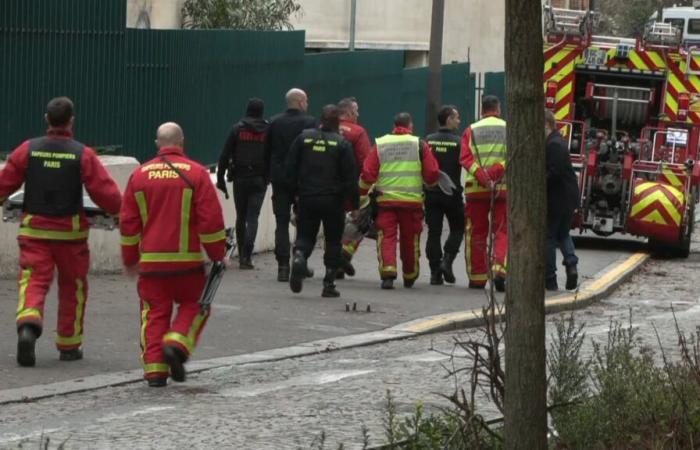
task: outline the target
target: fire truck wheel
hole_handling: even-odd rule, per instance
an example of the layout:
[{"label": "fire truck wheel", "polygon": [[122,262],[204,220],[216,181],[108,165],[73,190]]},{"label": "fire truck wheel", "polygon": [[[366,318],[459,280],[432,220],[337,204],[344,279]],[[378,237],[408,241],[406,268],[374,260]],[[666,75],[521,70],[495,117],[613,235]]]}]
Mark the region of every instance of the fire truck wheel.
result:
[{"label": "fire truck wheel", "polygon": [[655,257],[666,258],[687,258],[690,253],[690,238],[688,237],[676,244],[672,244],[651,238],[648,241],[648,247],[650,251]]}]

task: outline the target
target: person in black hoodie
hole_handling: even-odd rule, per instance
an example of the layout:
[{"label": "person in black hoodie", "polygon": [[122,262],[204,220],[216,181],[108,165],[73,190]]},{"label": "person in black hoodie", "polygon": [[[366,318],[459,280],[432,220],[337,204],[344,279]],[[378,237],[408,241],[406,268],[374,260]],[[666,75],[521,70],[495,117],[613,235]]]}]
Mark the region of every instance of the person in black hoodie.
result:
[{"label": "person in black hoodie", "polygon": [[306,114],[308,107],[308,97],[302,89],[293,88],[286,93],[286,100],[288,109],[272,118],[266,143],[266,149],[270,156],[270,169],[273,194],[272,199],[274,212],[276,219],[275,242],[275,253],[278,264],[278,281],[283,282],[289,281],[290,265],[290,248],[289,227],[291,216],[291,210],[295,194],[294,187],[288,185],[285,179],[284,166],[287,154],[294,140],[303,130],[316,127],[316,119]]},{"label": "person in black hoodie", "polygon": [[269,175],[269,152],[265,145],[269,123],[263,118],[264,104],[261,99],[253,98],[247,102],[246,116],[233,126],[226,141],[219,160],[216,186],[228,197],[226,182],[228,172],[228,180],[233,182],[233,193],[236,212],[236,236],[239,253],[240,269],[253,269],[252,254],[257,233],[259,216],[266,192]]},{"label": "person in black hoodie", "polygon": [[[461,147],[461,136],[459,132],[460,120],[460,114],[456,107],[452,105],[441,106],[438,116],[439,130],[425,138],[437,160],[441,171],[447,174],[455,186],[452,195],[448,195],[436,188],[426,189],[425,210],[425,218],[428,229],[428,235],[426,245],[426,253],[429,261],[431,272],[430,284],[435,285],[443,285],[443,279],[449,283],[455,283],[455,278],[452,266],[464,236],[464,206],[462,198],[460,153]],[[449,234],[444,245],[444,257],[441,247],[441,238],[443,227],[443,216],[447,219],[449,227]]]},{"label": "person in black hoodie", "polygon": [[574,213],[579,205],[579,197],[578,180],[571,163],[567,144],[557,129],[555,116],[551,111],[545,110],[546,159],[547,195],[547,221],[545,286],[547,290],[554,291],[558,289],[556,273],[556,249],[559,248],[563,256],[563,263],[566,269],[566,289],[571,290],[576,288],[578,281],[577,265],[578,261],[570,231]]},{"label": "person in black hoodie", "polygon": [[321,119],[321,129],[306,129],[295,139],[287,156],[284,168],[288,183],[297,192],[299,199],[299,212],[290,281],[291,290],[296,293],[302,290],[302,281],[308,274],[307,261],[312,252],[321,222],[323,225],[325,242],[324,263],[326,267],[322,293],[322,297],[336,297],[340,295],[335,287],[336,272],[341,265],[341,240],[344,227],[345,205],[347,201],[352,210],[357,210],[359,201],[354,151],[352,145],[339,133],[339,109],[334,105],[328,105],[323,108]]}]

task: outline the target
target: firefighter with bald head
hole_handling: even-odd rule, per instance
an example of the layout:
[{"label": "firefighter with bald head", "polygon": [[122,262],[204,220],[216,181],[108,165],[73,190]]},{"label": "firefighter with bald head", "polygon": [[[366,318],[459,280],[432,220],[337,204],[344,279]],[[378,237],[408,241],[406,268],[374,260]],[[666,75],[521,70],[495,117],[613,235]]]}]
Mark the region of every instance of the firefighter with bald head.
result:
[{"label": "firefighter with bald head", "polygon": [[83,206],[83,187],[97,205],[110,215],[118,214],[122,197],[118,187],[101,162],[93,149],[73,139],[74,104],[68,97],[56,97],[47,104],[45,119],[49,126],[46,136],[27,140],[11,153],[0,175],[0,203],[4,201],[24,184],[23,211],[18,239],[20,251],[19,302],[16,317],[18,336],[17,362],[22,366],[35,366],[35,340],[42,334],[45,298],[56,270],[58,275],[58,321],[56,343],[62,362],[82,359],[83,328],[88,292],[89,247],[87,242],[89,225]]},{"label": "firefighter with bald head", "polygon": [[138,291],[141,309],[141,347],[145,378],[152,387],[166,386],[169,374],[175,382],[185,381],[184,364],[192,353],[209,315],[208,311],[202,311],[199,302],[206,280],[202,246],[211,261],[222,261],[225,255],[225,239],[224,220],[219,200],[207,169],[186,156],[183,149],[184,137],[181,127],[174,123],[165,123],[158,128],[156,144],[158,148],[157,156],[139,167],[133,172],[126,188],[120,219],[123,262],[128,272],[139,274]]},{"label": "firefighter with bald head", "polygon": [[[500,103],[497,97],[488,94],[482,101],[482,119],[468,127],[462,138],[460,162],[467,171],[465,189],[466,202],[465,211],[465,254],[470,288],[482,289],[488,280],[490,263],[494,279],[493,283],[498,291],[505,291],[506,261],[508,240],[507,210],[505,174],[507,157],[506,136],[506,123],[501,117]],[[493,235],[493,255],[488,255],[489,227]]]},{"label": "firefighter with bald head", "polygon": [[360,194],[366,196],[372,185],[377,194],[378,214],[376,221],[378,232],[377,243],[380,275],[382,289],[393,289],[393,282],[397,277],[396,244],[400,244],[404,287],[411,289],[419,275],[420,239],[423,221],[424,183],[430,186],[436,185],[439,179],[439,170],[437,161],[427,143],[412,135],[413,123],[410,113],[402,112],[395,116],[393,132],[376,139],[376,144],[365,161],[360,181]]}]

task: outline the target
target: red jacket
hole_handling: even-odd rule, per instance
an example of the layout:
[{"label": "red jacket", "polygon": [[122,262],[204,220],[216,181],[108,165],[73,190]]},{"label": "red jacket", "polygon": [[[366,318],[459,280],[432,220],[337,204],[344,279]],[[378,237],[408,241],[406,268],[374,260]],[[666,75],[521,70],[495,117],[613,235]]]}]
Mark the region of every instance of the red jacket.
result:
[{"label": "red jacket", "polygon": [[[122,238],[122,258],[125,266],[132,266],[138,263],[140,273],[180,273],[203,267],[204,259],[201,250],[202,246],[211,260],[218,261],[224,259],[225,249],[224,218],[219,200],[207,169],[186,157],[182,148],[174,146],[161,148],[157,157],[138,167],[132,174],[126,189],[120,217],[120,226]],[[183,174],[183,178],[160,157],[165,158]]]},{"label": "red jacket", "polygon": [[[88,236],[89,225],[86,214],[82,211],[74,216],[51,216],[23,214],[19,232],[19,236],[23,238],[52,240],[75,241],[85,241]],[[93,149],[85,145],[81,159],[81,181],[93,201],[109,215],[118,215],[121,203],[121,194],[118,186],[101,162]],[[25,181],[29,160],[29,141],[25,141],[11,153],[4,168],[0,174],[0,203],[4,201],[22,186]],[[47,136],[52,139],[73,139],[72,131],[68,129],[51,127],[47,132]]]},{"label": "red jacket", "polygon": [[[360,195],[366,195],[371,187],[378,179],[380,167],[380,162],[376,144],[366,159],[364,163],[360,181]],[[421,140],[422,172],[422,176],[425,183],[429,186],[434,186],[439,180],[439,165],[429,146],[425,141]],[[383,202],[382,206],[390,207],[411,208],[422,208],[424,204],[416,202],[393,202]],[[391,133],[398,135],[411,134],[412,130],[401,127],[396,127]]]},{"label": "red jacket", "polygon": [[358,169],[358,173],[361,171],[365,160],[372,148],[368,135],[364,128],[356,123],[349,121],[341,120],[339,129],[341,134],[352,144],[354,150],[356,166]]}]

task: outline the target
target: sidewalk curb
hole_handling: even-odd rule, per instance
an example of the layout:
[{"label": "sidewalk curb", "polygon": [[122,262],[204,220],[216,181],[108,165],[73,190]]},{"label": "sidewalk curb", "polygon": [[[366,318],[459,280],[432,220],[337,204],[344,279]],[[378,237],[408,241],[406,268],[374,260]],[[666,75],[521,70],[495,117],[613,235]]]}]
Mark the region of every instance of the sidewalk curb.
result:
[{"label": "sidewalk curb", "polygon": [[[472,310],[431,316],[411,321],[382,330],[303,343],[291,346],[246,354],[195,361],[188,365],[188,373],[192,374],[219,368],[250,364],[271,362],[298,357],[315,355],[332,351],[376,344],[413,337],[426,334],[476,327],[483,324],[482,310]],[[576,294],[566,294],[548,299],[545,306],[547,314],[583,308],[608,295],[633,274],[649,259],[649,254],[640,252],[615,262],[596,274],[592,281],[585,282]],[[45,398],[123,385],[142,381],[142,369],[137,369],[106,374],[96,375],[61,382],[10,389],[0,391],[0,405],[9,403],[30,402]]]}]

